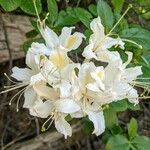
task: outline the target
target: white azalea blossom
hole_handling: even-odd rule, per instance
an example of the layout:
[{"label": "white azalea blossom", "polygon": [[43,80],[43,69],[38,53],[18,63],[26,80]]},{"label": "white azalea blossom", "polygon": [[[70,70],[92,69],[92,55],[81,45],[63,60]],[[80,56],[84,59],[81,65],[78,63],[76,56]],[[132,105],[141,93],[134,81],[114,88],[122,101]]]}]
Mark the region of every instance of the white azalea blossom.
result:
[{"label": "white azalea blossom", "polygon": [[[75,32],[72,34],[73,27],[64,27],[59,37],[53,30],[46,26],[41,25],[39,29],[41,34],[45,41],[45,43],[33,43],[29,49],[26,56],[26,68],[20,68],[16,67],[12,68],[12,77],[20,82],[13,81],[10,79],[15,85],[10,86],[11,88],[0,93],[4,93],[15,89],[22,88],[17,94],[13,96],[10,102],[17,96],[19,95],[17,103],[17,110],[20,98],[24,93],[25,100],[23,106],[29,110],[30,115],[42,118],[47,118],[42,127],[43,131],[47,129],[54,123],[56,129],[67,138],[67,137],[72,135],[72,130],[71,125],[67,122],[66,118],[68,115],[74,118],[79,118],[88,117],[94,126],[93,133],[98,136],[105,131],[105,119],[103,113],[105,106],[113,102],[127,98],[131,103],[138,104],[138,98],[139,96],[137,91],[134,87],[135,81],[142,73],[141,66],[129,67],[129,63],[131,62],[133,53],[126,51],[129,59],[125,62],[121,59],[120,54],[116,51],[109,51],[110,47],[117,46],[124,50],[124,44],[120,38],[113,39],[110,34],[105,35],[104,27],[101,23],[100,17],[93,19],[90,25],[93,34],[90,36],[89,43],[84,49],[82,54],[85,58],[82,64],[73,62],[68,55],[69,51],[79,48],[85,36],[79,32]],[[101,62],[107,63],[107,66],[99,65],[99,63],[94,63],[93,58]]]},{"label": "white azalea blossom", "polygon": [[101,23],[100,17],[97,18],[93,19],[92,23],[91,21],[90,27],[93,32],[93,33],[90,37],[89,41],[89,45],[86,46],[82,54],[85,58],[90,60],[90,59],[94,58],[101,61],[107,62],[116,58],[116,52],[111,52],[107,50],[113,46],[118,46],[123,49],[124,48],[124,44],[120,38],[115,39],[110,37],[107,35],[105,35],[105,33],[103,25]]},{"label": "white azalea blossom", "polygon": [[131,67],[127,68],[127,66],[130,62],[132,59],[132,53],[130,52],[126,52],[128,56],[128,58],[127,62],[123,63],[121,59],[116,61],[113,63],[109,63],[107,67],[105,69],[106,80],[105,81],[105,85],[108,89],[112,89],[112,91],[116,92],[117,100],[125,98],[128,98],[129,101],[136,104],[138,103],[138,95],[137,91],[133,88],[132,83],[139,75],[143,75],[142,74],[141,66],[133,67]]},{"label": "white azalea blossom", "polygon": [[31,108],[37,98],[37,94],[35,92],[33,88],[34,83],[38,81],[38,78],[36,78],[37,74],[41,73],[40,72],[41,62],[42,61],[41,56],[43,56],[48,55],[49,51],[48,48],[45,47],[44,44],[37,43],[33,43],[29,49],[26,56],[26,64],[28,68],[20,68],[16,67],[12,68],[12,73],[11,77],[15,78],[17,80],[22,82],[17,84],[16,83],[16,88],[18,85],[18,89],[21,86],[26,86],[25,90],[24,91],[24,98],[25,96],[24,107],[26,108]]}]

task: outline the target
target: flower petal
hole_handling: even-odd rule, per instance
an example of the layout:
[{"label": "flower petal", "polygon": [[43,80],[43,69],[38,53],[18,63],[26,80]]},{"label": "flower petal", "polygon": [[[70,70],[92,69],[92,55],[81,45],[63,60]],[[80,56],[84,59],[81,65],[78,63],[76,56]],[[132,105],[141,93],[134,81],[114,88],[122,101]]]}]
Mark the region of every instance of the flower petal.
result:
[{"label": "flower petal", "polygon": [[64,80],[62,80],[61,84],[58,85],[60,86],[58,86],[60,90],[60,97],[62,98],[69,97],[71,94],[71,87],[72,87],[70,83]]},{"label": "flower petal", "polygon": [[59,41],[61,45],[61,46],[65,47],[66,43],[66,41],[68,38],[69,37],[70,37],[72,30],[73,29],[76,27],[63,27],[61,34],[59,37]]},{"label": "flower petal", "polygon": [[119,66],[119,65],[111,63],[109,63],[105,69],[105,82],[104,80],[105,86],[106,86],[110,87],[114,85],[115,83],[120,81],[121,79],[122,71]]},{"label": "flower petal", "polygon": [[56,33],[48,27],[47,26],[43,29],[40,29],[41,34],[46,42],[46,45],[51,49],[52,49],[58,46],[59,42],[59,39]]},{"label": "flower petal", "polygon": [[99,41],[103,40],[105,36],[103,24],[102,26],[100,17],[98,17],[94,19],[93,20],[90,24],[90,27],[94,34],[93,38],[92,38],[94,43],[98,44],[96,43],[98,42],[99,44]]},{"label": "flower petal", "polygon": [[128,51],[125,53],[128,55],[128,59],[122,66],[123,69],[127,68],[126,67],[131,61],[133,57],[133,53]]},{"label": "flower petal", "polygon": [[74,34],[69,37],[66,41],[65,49],[66,47],[68,50],[68,51],[77,49],[81,44],[84,37],[85,39],[85,36],[81,33],[79,32],[75,32]]},{"label": "flower petal", "polygon": [[86,59],[90,59],[94,58],[97,59],[97,56],[96,55],[92,50],[94,47],[93,43],[91,43],[87,46],[86,46],[82,54],[82,56],[86,58]]},{"label": "flower petal", "polygon": [[115,62],[116,63],[122,63],[122,61],[118,52],[111,52],[107,50],[100,50],[102,49],[99,50],[95,53],[97,53],[97,60],[98,60],[109,63]]},{"label": "flower petal", "polygon": [[26,108],[30,108],[34,106],[35,102],[37,99],[37,94],[32,87],[28,88],[28,86],[24,93],[25,100],[24,101],[23,107]]},{"label": "flower petal", "polygon": [[111,48],[113,46],[118,46],[123,49],[124,49],[124,44],[126,43],[122,42],[123,41],[119,38],[115,39],[110,37],[107,37],[104,41],[102,48],[104,50]]},{"label": "flower petal", "polygon": [[31,68],[33,70],[37,71],[39,70],[38,66],[39,68],[40,58],[41,60],[40,56],[43,55],[49,56],[50,52],[50,48],[49,50],[44,44],[40,43],[34,42],[29,49],[26,56],[26,62],[27,66]]},{"label": "flower petal", "polygon": [[48,100],[44,102],[40,102],[36,103],[36,105],[34,107],[35,112],[37,113],[38,117],[45,118],[47,118],[54,109],[53,103],[50,101]]},{"label": "flower petal", "polygon": [[55,120],[55,126],[58,132],[61,132],[59,133],[64,134],[66,140],[67,136],[71,136],[72,134],[72,129],[70,125],[64,118],[64,116],[60,116],[56,119]]},{"label": "flower petal", "polygon": [[32,77],[33,74],[34,76],[34,72],[31,70],[27,68],[22,68],[14,67],[13,66],[12,71],[11,77],[12,77],[18,80],[19,81],[28,81],[29,82],[31,77]]},{"label": "flower petal", "polygon": [[70,61],[69,57],[68,57],[66,52],[59,50],[57,51],[52,51],[50,55],[50,60],[54,65],[55,67],[61,70],[62,69],[66,66],[67,66],[68,63],[69,65],[69,59]]},{"label": "flower petal", "polygon": [[85,86],[90,90],[95,92],[99,92],[100,90],[96,82],[92,83],[90,83]]},{"label": "flower petal", "polygon": [[105,122],[103,112],[94,112],[90,111],[87,113],[89,118],[93,123],[94,125],[94,129],[93,133],[94,133],[98,136],[104,132],[105,130]]},{"label": "flower petal", "polygon": [[124,80],[129,82],[136,79],[137,77],[138,76],[143,74],[141,68],[143,66],[136,66],[138,67],[133,67],[125,69],[123,75],[122,75]]},{"label": "flower petal", "polygon": [[38,74],[32,76],[30,80],[30,84],[33,85],[38,82],[43,81],[47,82],[45,81],[47,80],[43,77],[42,73],[38,73]]},{"label": "flower petal", "polygon": [[130,103],[134,103],[135,105],[139,103],[137,90],[136,90],[132,88],[127,94],[127,97]]},{"label": "flower petal", "polygon": [[39,82],[33,85],[33,87],[37,94],[41,97],[51,100],[57,100],[59,97],[59,93],[54,89],[48,86],[46,82],[40,81],[42,82]]},{"label": "flower petal", "polygon": [[80,109],[79,105],[74,101],[71,99],[59,99],[61,100],[57,100],[55,103],[55,105],[56,109],[60,112],[67,113],[73,113],[79,111]]}]

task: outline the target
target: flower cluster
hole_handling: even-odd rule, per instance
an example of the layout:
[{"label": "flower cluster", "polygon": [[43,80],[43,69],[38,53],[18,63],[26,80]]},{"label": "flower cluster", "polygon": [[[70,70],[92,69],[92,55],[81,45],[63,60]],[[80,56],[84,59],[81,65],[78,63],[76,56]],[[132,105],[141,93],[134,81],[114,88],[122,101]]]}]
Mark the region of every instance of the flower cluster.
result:
[{"label": "flower cluster", "polygon": [[[37,43],[33,43],[29,49],[26,56],[26,62],[27,68],[23,68],[13,67],[11,77],[12,77],[19,81],[12,89],[25,87],[16,94],[24,94],[25,99],[23,106],[24,108],[28,108],[31,115],[43,118],[48,118],[46,122],[43,124],[43,128],[49,127],[54,122],[57,131],[64,134],[65,138],[72,135],[72,129],[70,125],[66,120],[65,117],[69,115],[73,118],[81,118],[87,116],[93,122],[94,128],[94,132],[97,136],[104,132],[105,128],[105,120],[103,114],[103,110],[104,106],[112,102],[127,98],[131,103],[138,104],[138,92],[133,88],[132,83],[137,77],[142,74],[141,66],[133,67],[126,67],[132,59],[132,53],[127,51],[128,61],[123,62],[118,51],[109,51],[110,48],[114,46],[124,49],[124,42],[119,38],[112,38],[109,34],[105,35],[103,26],[99,17],[91,21],[90,27],[93,32],[90,37],[88,45],[84,49],[82,54],[85,58],[84,63],[74,63],[68,56],[69,51],[77,49],[81,44],[85,37],[82,33],[76,32],[72,34],[72,30],[75,27],[64,27],[61,32],[60,36],[46,26],[41,26],[40,29],[41,34],[45,41],[45,44]],[[107,64],[106,67],[97,65],[93,63],[93,59]]]}]

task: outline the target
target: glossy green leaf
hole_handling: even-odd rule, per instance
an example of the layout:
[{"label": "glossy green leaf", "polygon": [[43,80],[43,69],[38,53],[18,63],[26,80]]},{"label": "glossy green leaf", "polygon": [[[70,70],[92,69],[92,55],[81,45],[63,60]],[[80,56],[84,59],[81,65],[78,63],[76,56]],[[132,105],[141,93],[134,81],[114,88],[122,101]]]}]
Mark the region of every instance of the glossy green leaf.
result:
[{"label": "glossy green leaf", "polygon": [[150,138],[149,137],[141,136],[137,136],[132,142],[132,144],[136,146],[138,150],[149,150],[150,148]]},{"label": "glossy green leaf", "polygon": [[143,49],[146,50],[150,50],[150,43],[149,45],[150,41],[150,37],[149,39],[150,35],[150,31],[147,30],[142,28],[131,28],[127,29],[124,29],[124,30],[120,32],[120,36],[123,38],[128,39],[134,41],[139,44],[142,45]]},{"label": "glossy green leaf", "polygon": [[56,21],[54,26],[57,27],[61,27],[65,26],[74,25],[78,22],[79,22],[79,20],[77,16],[76,17],[75,13],[73,9],[69,9],[69,10],[66,11],[68,12],[62,11],[64,10],[60,11],[60,12],[58,16],[58,17],[57,21]]},{"label": "glossy green leaf", "polygon": [[33,30],[30,31],[26,33],[26,37],[29,38],[33,38],[37,36],[38,34],[38,32],[37,31],[33,29]]},{"label": "glossy green leaf", "polygon": [[117,114],[115,110],[111,108],[107,108],[109,109],[105,109],[104,112],[105,121],[106,127],[110,128],[111,127],[114,125],[118,125],[118,121]]},{"label": "glossy green leaf", "polygon": [[99,15],[97,13],[97,6],[93,4],[91,4],[91,6],[90,4],[88,8],[91,13],[95,16]]},{"label": "glossy green leaf", "polygon": [[108,33],[108,29],[109,31],[112,27],[114,22],[114,18],[112,10],[110,6],[103,0],[99,0],[97,6],[97,12],[100,17],[102,21],[102,23],[105,27]]},{"label": "glossy green leaf", "polygon": [[83,119],[84,124],[83,131],[87,134],[91,134],[94,129],[93,123],[86,117],[84,118]]},{"label": "glossy green leaf", "polygon": [[78,8],[80,7],[74,9],[76,14],[76,15],[83,24],[88,28],[89,28],[92,16],[86,9],[82,8]]},{"label": "glossy green leaf", "polygon": [[12,11],[16,9],[20,6],[21,0],[0,0],[0,4],[5,11]]},{"label": "glossy green leaf", "polygon": [[122,9],[124,2],[124,0],[112,0],[112,3],[116,11],[120,13]]},{"label": "glossy green leaf", "polygon": [[106,145],[106,150],[130,150],[130,145],[128,140],[125,136],[121,135],[114,135],[116,136],[112,136],[108,141]]},{"label": "glossy green leaf", "polygon": [[128,101],[127,100],[128,105],[128,109],[136,111],[136,110],[140,110],[140,108],[139,104],[135,105],[136,104],[131,103]]},{"label": "glossy green leaf", "polygon": [[[36,15],[36,13],[33,1],[35,0],[33,0],[21,0],[21,6],[20,7],[22,10],[23,11],[28,14],[32,15]],[[42,9],[42,7],[41,0],[36,0],[35,1],[37,9],[39,14],[41,13]]]},{"label": "glossy green leaf", "polygon": [[47,0],[48,6],[49,16],[48,17],[52,24],[53,22],[54,24],[55,19],[56,20],[58,16],[58,7],[56,1],[57,0]]},{"label": "glossy green leaf", "polygon": [[124,111],[128,108],[127,99],[123,99],[125,100],[119,100],[115,102],[112,102],[110,105],[110,106],[114,111],[119,112]]},{"label": "glossy green leaf", "polygon": [[137,122],[133,117],[130,121],[130,123],[128,125],[128,132],[129,138],[130,140],[134,139],[137,133]]}]

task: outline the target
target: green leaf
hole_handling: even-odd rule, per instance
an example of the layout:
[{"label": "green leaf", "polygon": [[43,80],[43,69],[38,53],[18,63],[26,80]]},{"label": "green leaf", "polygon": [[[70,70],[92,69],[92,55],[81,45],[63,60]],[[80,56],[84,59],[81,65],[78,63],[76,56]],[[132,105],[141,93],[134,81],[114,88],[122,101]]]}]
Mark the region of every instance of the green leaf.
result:
[{"label": "green leaf", "polygon": [[98,3],[97,8],[97,12],[100,17],[102,21],[102,23],[106,29],[107,33],[112,27],[114,22],[114,18],[113,13],[111,8],[105,1],[101,0],[99,0]]},{"label": "green leaf", "polygon": [[112,136],[108,141],[106,145],[106,150],[130,150],[130,145],[128,140],[125,136],[121,135],[114,135],[116,136]]},{"label": "green leaf", "polygon": [[119,100],[115,102],[113,102],[109,105],[114,111],[119,112],[124,111],[128,108],[127,99],[123,99],[125,100]]},{"label": "green leaf", "polygon": [[0,0],[0,4],[5,11],[12,11],[16,9],[20,6],[21,0]]},{"label": "green leaf", "polygon": [[128,29],[124,29],[124,30],[120,32],[120,36],[123,38],[124,38],[134,41],[139,44],[143,46],[142,47],[145,49],[143,50],[150,50],[150,43],[149,45],[150,41],[150,37],[149,39],[150,35],[150,31],[147,30],[142,28],[130,28]]},{"label": "green leaf", "polygon": [[93,123],[86,117],[84,118],[83,119],[84,124],[83,131],[87,134],[91,134],[94,128]]},{"label": "green leaf", "polygon": [[37,36],[38,34],[38,32],[37,31],[33,29],[33,30],[30,31],[26,33],[26,37],[29,38],[33,38]]},{"label": "green leaf", "polygon": [[[33,2],[34,0],[25,0],[21,0],[21,6],[20,7],[22,10],[23,11],[28,14],[32,15],[36,15],[35,6],[34,8],[34,3]],[[38,13],[40,14],[42,10],[42,7],[41,0],[35,0]]]},{"label": "green leaf", "polygon": [[98,16],[97,11],[97,6],[93,4],[91,4],[91,6],[90,4],[88,8],[89,10],[94,16]]},{"label": "green leaf", "polygon": [[80,21],[76,15],[75,14],[74,10],[73,9],[69,9],[69,10],[66,11],[68,12],[63,11],[59,11],[61,12],[59,13],[57,21],[56,21],[54,26],[57,27],[61,27],[65,26],[74,25],[78,22]]},{"label": "green leaf", "polygon": [[76,14],[76,15],[83,24],[88,28],[90,27],[90,24],[92,16],[86,9],[82,8],[78,8],[80,7],[74,9],[74,10]]},{"label": "green leaf", "polygon": [[[114,30],[115,32],[116,30],[116,34],[117,33],[127,28],[128,28],[129,25],[128,24],[127,20],[124,18],[123,18]],[[117,12],[119,11],[114,10],[114,14],[115,22],[116,22],[121,18],[121,14],[119,13]]]},{"label": "green leaf", "polygon": [[115,110],[111,108],[107,108],[109,109],[105,109],[104,112],[105,121],[106,127],[110,128],[114,125],[118,125],[118,121],[117,114]]},{"label": "green leaf", "polygon": [[129,139],[130,141],[135,138],[135,137],[137,133],[137,122],[133,117],[130,121],[130,123],[128,125],[128,131]]},{"label": "green leaf", "polygon": [[33,28],[38,32],[39,32],[39,30],[37,24],[37,20],[30,19],[30,22]]},{"label": "green leaf", "polygon": [[119,12],[120,13],[122,9],[124,2],[124,0],[112,0],[112,3],[117,12]]},{"label": "green leaf", "polygon": [[54,22],[54,20],[55,22],[58,16],[58,7],[56,1],[57,0],[47,0],[48,5],[49,17],[48,15],[49,21],[50,19],[53,25]]},{"label": "green leaf", "polygon": [[149,78],[150,76],[150,65],[148,65],[142,64],[142,70],[143,74],[142,77]]},{"label": "green leaf", "polygon": [[130,101],[127,101],[128,105],[128,109],[136,111],[136,110],[140,110],[140,108],[139,104],[135,105],[134,104],[129,102]]},{"label": "green leaf", "polygon": [[110,129],[111,133],[114,135],[120,134],[122,131],[121,127],[117,125],[113,125]]},{"label": "green leaf", "polygon": [[93,33],[92,30],[88,29],[86,29],[84,33],[84,34],[86,37],[86,41],[88,42],[91,35]]},{"label": "green leaf", "polygon": [[137,148],[139,150],[149,150],[150,148],[150,138],[149,137],[141,136],[137,136],[132,142]]}]

